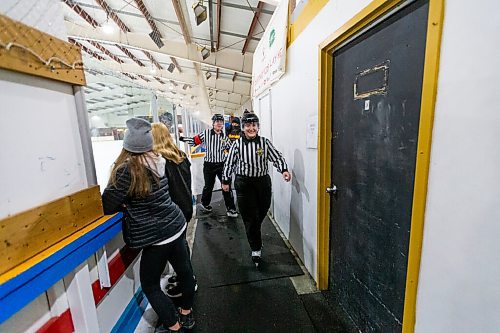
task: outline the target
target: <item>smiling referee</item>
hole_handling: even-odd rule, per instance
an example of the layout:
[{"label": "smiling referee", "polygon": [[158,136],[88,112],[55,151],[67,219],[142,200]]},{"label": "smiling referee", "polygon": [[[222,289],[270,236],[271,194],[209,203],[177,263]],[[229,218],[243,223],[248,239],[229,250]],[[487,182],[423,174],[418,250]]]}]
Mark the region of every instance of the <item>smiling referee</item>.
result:
[{"label": "smiling referee", "polygon": [[259,118],[254,113],[245,113],[242,118],[243,130],[242,136],[234,142],[224,165],[223,178],[223,191],[230,191],[231,175],[236,172],[235,185],[238,205],[245,227],[248,241],[252,251],[252,259],[258,268],[262,253],[261,225],[269,209],[271,202],[271,181],[268,171],[268,162],[272,162],[287,183],[291,180],[291,175],[288,171],[286,162],[282,155],[267,138],[258,135],[259,125]]}]

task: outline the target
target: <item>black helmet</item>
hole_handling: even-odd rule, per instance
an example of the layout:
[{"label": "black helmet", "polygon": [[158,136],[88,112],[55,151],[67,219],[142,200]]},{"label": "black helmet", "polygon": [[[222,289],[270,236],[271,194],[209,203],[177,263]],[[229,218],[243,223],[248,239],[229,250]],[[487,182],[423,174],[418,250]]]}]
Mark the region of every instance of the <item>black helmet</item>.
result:
[{"label": "black helmet", "polygon": [[222,114],[214,114],[211,119],[212,119],[212,122],[220,121],[224,121],[224,118]]},{"label": "black helmet", "polygon": [[241,120],[242,122],[242,124],[253,123],[259,123],[259,119],[255,113],[247,112],[249,113],[244,113]]}]

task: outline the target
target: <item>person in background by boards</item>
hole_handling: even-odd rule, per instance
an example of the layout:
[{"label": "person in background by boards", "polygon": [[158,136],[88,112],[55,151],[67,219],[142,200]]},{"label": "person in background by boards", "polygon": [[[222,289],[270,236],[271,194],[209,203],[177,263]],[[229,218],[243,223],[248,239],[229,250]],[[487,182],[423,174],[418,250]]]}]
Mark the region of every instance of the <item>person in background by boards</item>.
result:
[{"label": "person in background by boards", "polygon": [[229,191],[232,174],[236,172],[235,185],[238,205],[245,226],[247,238],[250,246],[252,259],[257,268],[261,262],[262,250],[261,225],[269,209],[271,201],[271,181],[268,171],[268,161],[272,162],[285,181],[289,182],[291,178],[286,162],[282,155],[267,138],[258,135],[259,127],[259,120],[255,113],[244,113],[242,118],[243,132],[240,138],[234,142],[230,149],[229,154],[224,164],[223,179],[223,191]]},{"label": "person in background by boards", "polygon": [[228,137],[231,141],[234,141],[240,138],[241,134],[240,119],[237,117],[233,117],[231,120],[231,127],[230,125]]},{"label": "person in background by boards", "polygon": [[[198,145],[205,142],[206,148],[203,171],[205,184],[202,193],[201,201],[202,209],[206,212],[212,212],[211,199],[216,177],[222,182],[222,174],[226,153],[229,147],[229,140],[222,130],[224,123],[224,117],[220,114],[214,114],[212,118],[213,128],[205,130],[192,138],[183,137],[181,140],[187,142],[191,145]],[[232,217],[238,217],[232,191],[223,191],[224,200],[227,211],[227,216]]]},{"label": "person in background by boards", "polygon": [[[176,146],[166,125],[162,123],[152,123],[152,131],[154,146],[153,150],[157,153],[162,155],[166,159],[165,169],[168,180],[169,190],[172,201],[180,208],[188,224],[193,216],[193,201],[191,185],[191,172],[190,168],[191,164],[185,153]],[[178,280],[177,274],[172,274],[168,279],[166,294],[170,297],[174,298],[183,296]],[[195,292],[197,289],[196,277],[195,279]],[[188,246],[188,253],[191,251]],[[186,236],[186,230],[183,235]]]},{"label": "person in background by boards", "polygon": [[[159,154],[153,152],[153,140],[150,123],[144,119],[133,118],[126,121],[127,129],[124,138],[122,151],[113,166],[109,182],[102,196],[104,214],[112,214],[120,211],[124,212],[122,226],[125,243],[132,248],[142,249],[140,268],[140,280],[143,291],[159,319],[160,324],[155,333],[180,332],[193,327],[195,323],[192,308],[194,296],[195,283],[185,235],[186,220],[182,211],[170,198],[168,179],[165,174],[165,159]],[[162,273],[168,261],[177,273],[182,291],[181,306],[178,310],[170,299],[161,289],[160,282]]]}]

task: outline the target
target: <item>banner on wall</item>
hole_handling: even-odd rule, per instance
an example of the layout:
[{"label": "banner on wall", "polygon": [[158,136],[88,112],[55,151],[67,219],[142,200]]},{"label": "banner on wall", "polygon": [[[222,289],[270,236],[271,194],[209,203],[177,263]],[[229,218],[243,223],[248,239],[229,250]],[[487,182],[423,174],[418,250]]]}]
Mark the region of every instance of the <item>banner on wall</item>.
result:
[{"label": "banner on wall", "polygon": [[252,96],[256,97],[271,86],[271,84],[280,79],[285,72],[288,18],[288,0],[281,0],[272,17],[257,47],[253,56],[252,85]]}]

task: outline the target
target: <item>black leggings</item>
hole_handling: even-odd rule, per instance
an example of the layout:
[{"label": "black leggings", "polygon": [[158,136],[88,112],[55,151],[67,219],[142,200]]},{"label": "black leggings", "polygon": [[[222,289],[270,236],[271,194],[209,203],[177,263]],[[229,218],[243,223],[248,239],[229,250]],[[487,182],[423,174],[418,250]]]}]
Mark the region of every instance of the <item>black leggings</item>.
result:
[{"label": "black leggings", "polygon": [[177,313],[175,305],[165,293],[161,290],[160,281],[162,273],[168,261],[176,272],[179,280],[179,285],[182,291],[181,304],[181,308],[186,309],[191,309],[193,304],[195,282],[189,256],[187,242],[183,233],[183,235],[171,243],[157,246],[150,246],[143,249],[140,265],[140,279],[143,291],[151,305],[159,317],[160,321],[167,327],[171,327],[177,323]]},{"label": "black leggings", "polygon": [[271,180],[269,175],[258,177],[249,177],[237,175],[235,181],[235,187],[237,195],[237,199],[238,205],[245,227],[248,241],[252,251],[256,251],[260,250],[262,246],[261,229],[262,222],[266,216],[271,204]]},{"label": "black leggings", "polygon": [[[204,162],[203,172],[204,176],[204,187],[202,193],[201,201],[202,205],[206,206],[210,205],[211,199],[216,177],[217,177],[222,184],[222,175],[224,163],[218,163]],[[225,204],[227,210],[236,210],[233,194],[231,190],[227,191],[229,192],[224,191],[222,192]]]}]

